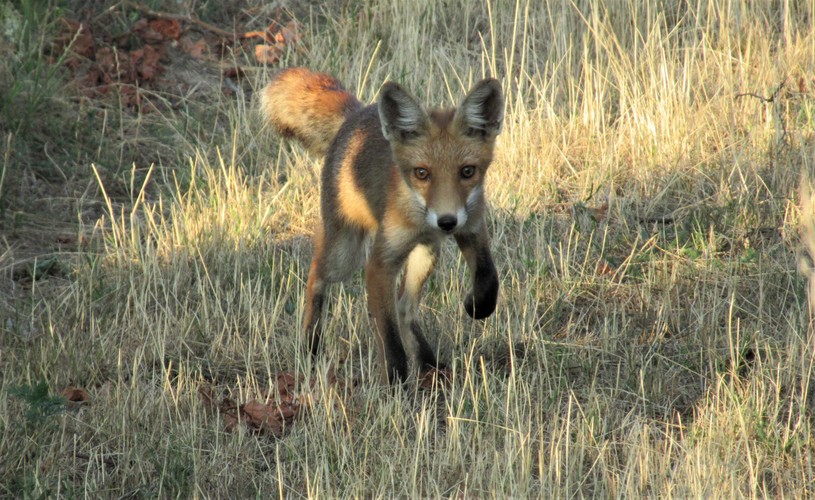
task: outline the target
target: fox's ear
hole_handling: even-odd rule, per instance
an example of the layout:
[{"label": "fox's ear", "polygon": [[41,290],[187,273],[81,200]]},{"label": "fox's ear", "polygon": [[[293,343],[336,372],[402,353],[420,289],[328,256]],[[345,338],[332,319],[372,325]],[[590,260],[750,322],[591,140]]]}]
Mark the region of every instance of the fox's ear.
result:
[{"label": "fox's ear", "polygon": [[391,82],[386,82],[380,90],[378,109],[383,134],[389,141],[402,142],[421,135],[426,130],[428,117],[418,102],[398,84]]},{"label": "fox's ear", "polygon": [[485,138],[492,138],[500,133],[504,114],[504,102],[502,89],[498,80],[490,78],[482,80],[476,84],[466,96],[457,110],[455,118],[467,135]]}]

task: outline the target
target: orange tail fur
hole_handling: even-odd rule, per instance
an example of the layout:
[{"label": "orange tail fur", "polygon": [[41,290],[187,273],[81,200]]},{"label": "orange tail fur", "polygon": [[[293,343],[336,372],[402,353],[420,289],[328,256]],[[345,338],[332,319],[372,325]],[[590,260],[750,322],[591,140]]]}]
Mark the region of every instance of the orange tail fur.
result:
[{"label": "orange tail fur", "polygon": [[335,78],[329,75],[297,67],[281,70],[262,91],[260,101],[261,110],[267,122],[283,136],[296,139],[310,152],[316,156],[323,157],[340,127],[348,115],[362,107],[358,99],[343,88],[342,84]]}]

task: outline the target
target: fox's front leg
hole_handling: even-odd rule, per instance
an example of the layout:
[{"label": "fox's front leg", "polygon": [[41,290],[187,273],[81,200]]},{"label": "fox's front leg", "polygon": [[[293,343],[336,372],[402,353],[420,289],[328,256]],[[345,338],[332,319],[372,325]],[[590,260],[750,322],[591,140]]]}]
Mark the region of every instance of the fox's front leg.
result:
[{"label": "fox's front leg", "polygon": [[423,285],[433,270],[439,253],[439,245],[438,243],[431,245],[419,244],[412,250],[407,259],[400,289],[397,307],[400,320],[400,331],[404,350],[417,361],[420,369],[435,368],[441,368],[434,353],[432,348],[425,338],[418,321],[418,309]]},{"label": "fox's front leg", "polygon": [[408,374],[408,360],[400,337],[399,322],[396,304],[396,280],[402,262],[395,262],[387,256],[386,246],[380,237],[376,239],[372,250],[372,254],[366,267],[366,281],[369,309],[374,321],[377,335],[377,344],[380,355],[380,367],[388,381],[392,384],[398,381],[406,381]]},{"label": "fox's front leg", "polygon": [[471,271],[473,279],[472,290],[467,296],[464,303],[465,310],[473,319],[484,319],[491,315],[495,309],[498,295],[499,283],[497,272],[493,262],[489,246],[489,239],[486,228],[486,224],[482,221],[478,233],[462,234],[456,234],[455,239]]}]

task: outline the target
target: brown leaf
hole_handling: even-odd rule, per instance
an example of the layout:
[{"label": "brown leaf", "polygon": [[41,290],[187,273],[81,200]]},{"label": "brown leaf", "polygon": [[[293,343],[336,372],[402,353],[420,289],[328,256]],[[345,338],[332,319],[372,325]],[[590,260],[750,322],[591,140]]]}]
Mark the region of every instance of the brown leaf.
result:
[{"label": "brown leaf", "polygon": [[156,33],[165,39],[178,40],[181,34],[181,23],[176,19],[154,19],[149,22],[149,27]]},{"label": "brown leaf", "polygon": [[62,18],[62,32],[55,41],[57,50],[61,51],[70,46],[71,53],[86,58],[91,58],[95,51],[95,42],[89,27],[74,20]]},{"label": "brown leaf", "polygon": [[262,425],[263,421],[275,417],[274,413],[271,410],[271,406],[254,399],[240,406],[241,411],[247,422],[258,426]]},{"label": "brown leaf", "polygon": [[129,58],[117,58],[117,54],[109,47],[101,47],[96,53],[96,60],[97,66],[102,73],[102,82],[109,83],[117,82],[121,80],[121,74],[129,72]]},{"label": "brown leaf", "polygon": [[262,31],[249,31],[242,34],[241,38],[245,39],[258,38],[262,39],[263,41],[268,43],[273,42],[273,38],[268,30]]},{"label": "brown leaf", "polygon": [[277,45],[262,45],[255,45],[255,57],[258,62],[262,64],[274,64],[278,62],[283,50],[281,46]]},{"label": "brown leaf", "polygon": [[76,408],[90,403],[90,397],[84,389],[72,386],[68,386],[61,392],[62,396],[67,402],[68,408]]},{"label": "brown leaf", "polygon": [[[240,405],[230,398],[225,396],[219,402],[214,389],[209,383],[203,383],[198,388],[198,393],[204,407],[207,411],[215,411],[223,418],[226,432],[232,432],[241,422],[249,431],[261,434],[270,434],[276,437],[281,437],[290,430],[292,423],[303,416],[305,407],[302,402],[311,394],[308,390],[309,385],[302,379],[289,372],[282,372],[276,376],[277,388],[280,395],[280,400],[268,399],[264,402],[254,399]],[[298,386],[306,392],[295,397],[295,389]]]},{"label": "brown leaf", "polygon": [[275,36],[275,40],[279,43],[285,45],[294,45],[299,43],[301,37],[298,32],[296,22],[292,20],[278,32]]},{"label": "brown leaf", "polygon": [[153,29],[151,22],[144,18],[140,18],[132,27],[132,32],[147,44],[156,44],[164,42],[166,38],[163,34]]},{"label": "brown leaf", "polygon": [[283,417],[277,406],[272,403],[262,403],[256,400],[251,400],[240,407],[243,420],[250,429],[263,433],[269,432],[278,438],[283,435],[284,425]]},{"label": "brown leaf", "polygon": [[295,419],[298,415],[300,410],[300,404],[296,403],[285,404],[285,403],[278,406],[277,410],[278,410],[280,418],[285,422],[290,422]]},{"label": "brown leaf", "polygon": [[180,40],[181,49],[190,56],[195,59],[205,59],[205,54],[209,48],[204,37],[200,38],[196,41],[193,41],[189,36],[183,36]]},{"label": "brown leaf", "polygon": [[155,77],[163,72],[163,68],[159,62],[164,52],[149,45],[146,45],[141,48],[130,52],[130,59],[131,65],[137,73],[136,80],[143,82],[149,82],[155,79]]}]

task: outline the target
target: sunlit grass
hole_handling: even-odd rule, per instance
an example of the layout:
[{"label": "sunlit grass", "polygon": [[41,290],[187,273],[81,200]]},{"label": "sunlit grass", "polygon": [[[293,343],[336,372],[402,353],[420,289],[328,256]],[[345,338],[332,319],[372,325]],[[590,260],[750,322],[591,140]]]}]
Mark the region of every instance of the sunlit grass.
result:
[{"label": "sunlit grass", "polygon": [[[323,354],[314,361],[304,354],[300,324],[312,229],[319,215],[318,162],[263,130],[251,104],[213,96],[209,134],[184,136],[176,159],[136,166],[112,179],[96,161],[84,166],[99,217],[76,229],[82,238],[66,275],[18,281],[3,297],[0,364],[0,493],[15,496],[285,496],[708,497],[813,495],[813,334],[806,277],[797,273],[806,248],[814,255],[810,182],[815,154],[815,42],[814,3],[676,2],[414,2],[390,1],[370,5],[350,2],[334,13],[314,11],[303,22],[303,50],[289,52],[287,62],[334,73],[368,103],[386,79],[396,79],[426,103],[451,105],[476,79],[492,74],[502,79],[507,93],[506,123],[488,179],[492,246],[502,285],[497,314],[480,324],[460,312],[469,281],[454,245],[446,245],[420,310],[429,337],[453,372],[445,392],[390,390],[375,376],[377,363],[362,276],[331,289]],[[224,417],[201,401],[202,385],[241,403],[273,393],[276,375],[291,372],[315,383],[309,409],[282,438],[226,429]],[[40,400],[22,398],[44,381],[55,395],[67,385],[84,387],[93,398],[88,406],[48,414],[35,425],[26,416]],[[252,74],[255,89],[267,82],[267,71]],[[1,189],[14,185],[6,173]]]}]

